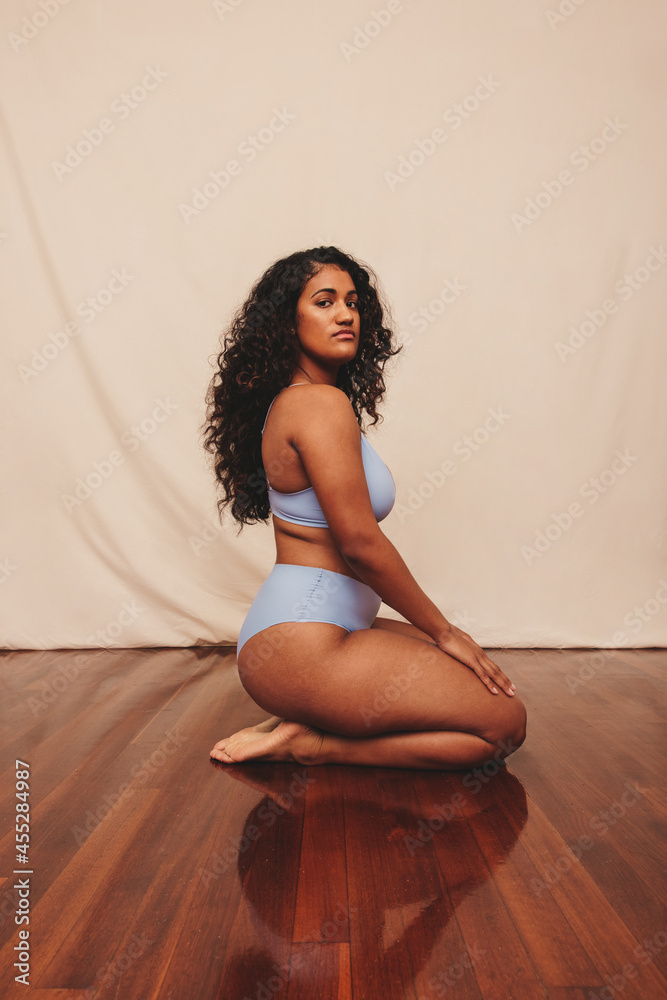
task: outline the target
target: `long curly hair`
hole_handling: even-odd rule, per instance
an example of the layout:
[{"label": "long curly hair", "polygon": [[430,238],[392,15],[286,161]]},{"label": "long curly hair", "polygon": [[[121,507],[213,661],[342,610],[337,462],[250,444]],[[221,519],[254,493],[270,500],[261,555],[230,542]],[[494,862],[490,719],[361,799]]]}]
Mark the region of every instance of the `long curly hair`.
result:
[{"label": "long curly hair", "polygon": [[273,263],[253,286],[247,299],[237,311],[221,340],[222,349],[217,356],[217,368],[206,394],[207,413],[203,426],[204,448],[214,456],[214,469],[220,496],[217,502],[219,515],[228,504],[241,532],[244,525],[268,520],[270,511],[265,473],[261,453],[261,428],[272,399],[291,382],[297,361],[299,344],[295,331],[297,304],[307,282],[325,265],[335,265],[350,275],[357,293],[360,319],[360,342],[354,359],[340,366],[335,384],[348,396],[360,426],[364,412],[372,418],[370,426],[382,418],[375,407],[385,392],[383,372],[387,360],[402,349],[392,343],[393,332],[384,322],[389,311],[377,287],[377,277],[368,265],[362,264],[338,248],[322,246],[296,252]]}]

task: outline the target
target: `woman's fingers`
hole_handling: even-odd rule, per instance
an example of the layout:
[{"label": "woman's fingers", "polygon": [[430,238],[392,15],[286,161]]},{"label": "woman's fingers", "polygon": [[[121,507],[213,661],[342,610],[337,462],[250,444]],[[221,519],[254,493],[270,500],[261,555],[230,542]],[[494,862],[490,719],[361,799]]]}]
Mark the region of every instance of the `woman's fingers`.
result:
[{"label": "woman's fingers", "polygon": [[509,696],[513,696],[515,692],[515,687],[500,668],[491,660],[480,646],[466,633],[452,625],[452,631],[447,637],[439,639],[437,646],[458,660],[474,672],[490,691],[494,694],[498,694],[498,686]]},{"label": "woman's fingers", "polygon": [[484,653],[484,663],[487,670],[494,678],[497,684],[510,696],[514,694],[515,690],[515,686],[499,667]]},{"label": "woman's fingers", "polygon": [[496,695],[498,694],[498,690],[489,675],[480,664],[476,663],[471,668],[473,671],[491,692],[492,694]]}]

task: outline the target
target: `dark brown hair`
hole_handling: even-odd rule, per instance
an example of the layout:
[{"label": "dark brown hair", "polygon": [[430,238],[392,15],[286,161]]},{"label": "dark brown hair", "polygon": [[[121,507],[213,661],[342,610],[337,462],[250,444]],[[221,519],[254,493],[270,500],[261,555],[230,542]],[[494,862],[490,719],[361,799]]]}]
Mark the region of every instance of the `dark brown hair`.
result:
[{"label": "dark brown hair", "polygon": [[336,384],[348,397],[360,424],[364,411],[372,418],[371,426],[382,418],[375,407],[385,392],[383,370],[387,360],[402,349],[392,344],[392,331],[385,323],[385,313],[389,312],[382,300],[373,271],[336,247],[330,246],[296,252],[273,263],[253,286],[247,299],[237,311],[222,338],[222,349],[217,358],[217,368],[206,394],[207,414],[203,428],[205,449],[214,455],[214,469],[220,493],[218,508],[221,516],[224,507],[231,504],[231,516],[241,525],[268,520],[270,510],[261,452],[261,428],[272,399],[289,384],[295,369],[299,346],[295,331],[297,303],[307,282],[325,265],[335,265],[350,275],[357,293],[360,318],[360,341],[355,358],[339,367]]}]

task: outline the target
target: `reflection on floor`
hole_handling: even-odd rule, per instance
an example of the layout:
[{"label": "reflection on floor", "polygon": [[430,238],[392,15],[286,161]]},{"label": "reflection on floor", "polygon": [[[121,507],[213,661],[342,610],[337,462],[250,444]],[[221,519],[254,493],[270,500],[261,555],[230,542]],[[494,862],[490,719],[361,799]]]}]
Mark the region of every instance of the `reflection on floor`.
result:
[{"label": "reflection on floor", "polygon": [[[664,907],[665,650],[609,651],[506,650],[490,654],[516,684],[529,712],[528,740],[506,765],[468,773],[262,763],[217,767],[207,757],[215,740],[266,717],[240,687],[233,648],[10,653],[1,654],[4,836],[0,843],[0,990],[4,997],[219,1000],[425,1000],[447,996],[456,1000],[608,1000],[655,1000],[667,996],[667,917]],[[28,867],[15,845],[15,760],[26,762],[30,794]],[[29,929],[29,987],[13,983],[17,962],[20,929]],[[28,904],[29,924],[16,921]]]}]

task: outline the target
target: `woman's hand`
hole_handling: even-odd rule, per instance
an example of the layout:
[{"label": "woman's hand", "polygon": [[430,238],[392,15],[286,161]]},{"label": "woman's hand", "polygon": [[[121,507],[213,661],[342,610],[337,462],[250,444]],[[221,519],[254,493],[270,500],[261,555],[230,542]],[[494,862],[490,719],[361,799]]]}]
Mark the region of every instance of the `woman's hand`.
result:
[{"label": "woman's hand", "polygon": [[498,694],[496,684],[509,696],[513,696],[515,692],[515,687],[506,676],[477,643],[466,633],[454,625],[450,625],[447,633],[442,633],[434,640],[437,646],[472,670],[493,694]]}]

